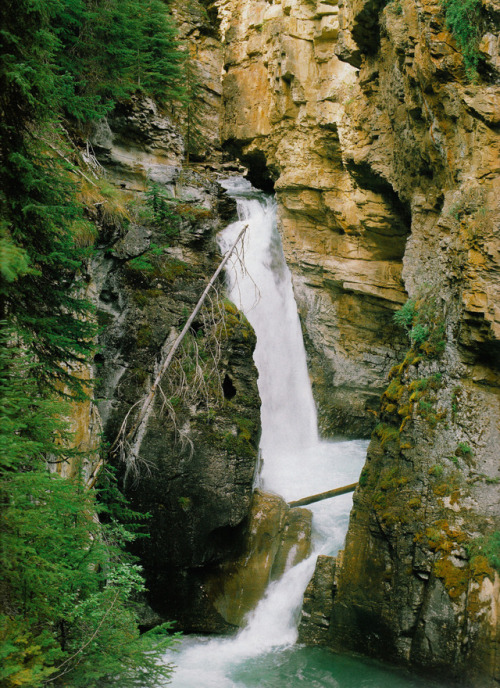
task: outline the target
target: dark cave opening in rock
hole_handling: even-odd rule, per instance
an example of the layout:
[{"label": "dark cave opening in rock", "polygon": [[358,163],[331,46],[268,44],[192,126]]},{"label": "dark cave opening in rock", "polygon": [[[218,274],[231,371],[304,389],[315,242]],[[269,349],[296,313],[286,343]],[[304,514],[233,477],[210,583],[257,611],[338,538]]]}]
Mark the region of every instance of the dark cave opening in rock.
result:
[{"label": "dark cave opening in rock", "polygon": [[224,142],[223,148],[232,158],[238,158],[243,165],[247,168],[246,178],[257,188],[267,193],[274,193],[274,181],[278,175],[276,170],[272,170],[268,164],[265,154],[261,150],[256,150],[244,153],[242,152],[243,144],[242,142],[231,139]]},{"label": "dark cave opening in rock", "polygon": [[235,388],[232,380],[227,373],[224,378],[222,386],[224,397],[225,399],[230,400],[234,398],[236,394],[236,388]]}]

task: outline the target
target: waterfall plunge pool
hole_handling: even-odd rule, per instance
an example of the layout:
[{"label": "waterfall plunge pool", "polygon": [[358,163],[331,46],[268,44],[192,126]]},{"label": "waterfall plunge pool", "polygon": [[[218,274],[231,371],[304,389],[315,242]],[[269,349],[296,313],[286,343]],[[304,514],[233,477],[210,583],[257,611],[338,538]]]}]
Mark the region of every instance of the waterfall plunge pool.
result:
[{"label": "waterfall plunge pool", "polygon": [[[265,491],[280,494],[287,502],[357,481],[366,457],[367,440],[323,441],[318,436],[316,412],[308,372],[300,322],[294,297],[290,272],[286,264],[276,221],[276,204],[273,198],[257,191],[243,178],[230,178],[223,183],[229,195],[236,199],[239,219],[220,233],[219,244],[223,254],[230,249],[244,225],[248,225],[242,248],[227,262],[226,273],[228,296],[244,313],[256,332],[257,340],[254,358],[258,371],[262,432],[260,446],[262,463],[256,486]],[[264,597],[246,619],[246,625],[233,637],[185,637],[177,651],[168,652],[166,659],[176,666],[171,684],[172,688],[293,688],[297,687],[379,688],[431,688],[431,684],[371,661],[338,655],[326,649],[296,645],[297,627],[304,591],[313,573],[318,554],[336,554],[343,544],[352,503],[352,494],[347,494],[309,506],[313,514],[313,552],[310,557],[285,572],[281,579],[270,584]]]},{"label": "waterfall plunge pool", "polygon": [[171,652],[168,659],[178,666],[171,684],[172,688],[446,688],[443,684],[412,676],[408,673],[368,659],[338,654],[324,648],[297,645],[277,648],[238,662],[228,656],[228,645],[232,639],[218,639],[194,636],[184,639],[178,656]]}]

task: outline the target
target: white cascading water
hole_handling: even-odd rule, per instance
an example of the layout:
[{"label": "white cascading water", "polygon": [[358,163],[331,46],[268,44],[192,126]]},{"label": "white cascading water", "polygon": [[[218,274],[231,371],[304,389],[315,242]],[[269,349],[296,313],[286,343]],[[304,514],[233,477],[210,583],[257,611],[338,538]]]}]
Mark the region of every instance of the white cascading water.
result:
[{"label": "white cascading water", "polygon": [[[257,482],[261,489],[279,494],[289,501],[355,482],[365,460],[367,441],[322,442],[318,436],[316,414],[307,368],[300,323],[294,298],[290,273],[286,264],[276,223],[276,205],[273,199],[257,191],[243,178],[232,178],[223,182],[227,192],[237,200],[239,221],[228,226],[218,237],[223,254],[232,246],[243,226],[248,224],[242,247],[227,265],[228,296],[245,314],[256,332],[257,342],[254,358],[259,374],[259,390],[262,402],[261,414],[262,430],[261,443],[262,467]],[[266,595],[247,619],[247,625],[233,638],[185,639],[180,652],[168,657],[177,666],[171,685],[175,688],[238,688],[248,685],[232,678],[233,674],[249,660],[290,647],[297,639],[296,627],[304,590],[313,572],[318,553],[334,554],[342,546],[353,496],[345,495],[313,505],[314,552],[309,558],[285,572],[281,579],[269,585]]]},{"label": "white cascading water", "polygon": [[[293,293],[290,273],[286,264],[276,223],[276,204],[273,198],[262,195],[257,196],[248,182],[239,178],[225,182],[228,193],[237,194],[240,221],[229,226],[219,235],[219,244],[223,253],[230,249],[237,237],[242,225],[248,224],[243,250],[227,270],[228,296],[243,311],[255,330],[257,338],[254,360],[259,373],[258,384],[262,403],[261,412],[262,435],[260,445],[263,461],[259,484],[264,489],[280,494],[286,499],[290,498],[297,481],[297,470],[305,465],[304,454],[318,443],[316,411],[309,380],[301,328]],[[244,197],[245,190],[250,197]]]}]

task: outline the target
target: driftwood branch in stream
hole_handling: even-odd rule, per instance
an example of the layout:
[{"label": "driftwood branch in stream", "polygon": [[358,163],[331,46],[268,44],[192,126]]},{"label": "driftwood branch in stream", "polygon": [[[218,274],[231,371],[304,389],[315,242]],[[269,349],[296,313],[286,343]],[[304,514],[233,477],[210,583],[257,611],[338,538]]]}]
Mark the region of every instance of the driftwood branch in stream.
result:
[{"label": "driftwood branch in stream", "polygon": [[332,490],[307,497],[287,503],[290,508],[305,506],[320,501],[352,492],[357,488],[358,482],[349,485],[337,488]]}]

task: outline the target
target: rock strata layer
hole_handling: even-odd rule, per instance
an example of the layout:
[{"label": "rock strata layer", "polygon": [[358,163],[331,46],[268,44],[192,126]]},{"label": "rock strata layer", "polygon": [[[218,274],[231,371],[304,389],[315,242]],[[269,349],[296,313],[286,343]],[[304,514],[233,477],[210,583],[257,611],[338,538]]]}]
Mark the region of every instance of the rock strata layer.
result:
[{"label": "rock strata layer", "polygon": [[[482,62],[475,84],[468,81],[461,55],[451,34],[446,30],[441,3],[429,1],[387,4],[365,2],[343,3],[342,14],[343,58],[359,62],[359,92],[346,110],[357,131],[345,138],[344,160],[352,169],[373,170],[391,185],[401,202],[411,210],[411,230],[404,253],[402,277],[411,300],[406,308],[414,310],[410,325],[410,352],[391,372],[354,506],[332,617],[331,644],[363,651],[451,678],[466,685],[493,686],[500,678],[499,575],[495,566],[500,518],[498,447],[500,436],[500,345],[498,314],[500,275],[499,138],[497,115],[500,105],[497,68]],[[481,31],[498,25],[498,3],[485,3],[481,11]],[[367,45],[362,38],[367,20],[379,27],[377,41]],[[350,58],[348,46],[357,46]]]}]

